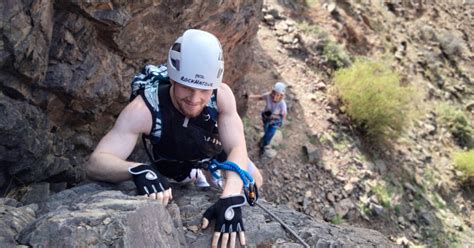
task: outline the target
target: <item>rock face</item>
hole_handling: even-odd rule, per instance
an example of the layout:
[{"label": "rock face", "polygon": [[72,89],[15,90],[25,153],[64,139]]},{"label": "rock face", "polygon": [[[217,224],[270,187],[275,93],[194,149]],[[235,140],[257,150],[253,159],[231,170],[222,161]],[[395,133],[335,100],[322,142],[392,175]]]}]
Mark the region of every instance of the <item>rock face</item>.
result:
[{"label": "rock face", "polygon": [[167,212],[160,203],[140,197],[129,196],[118,190],[113,190],[109,187],[98,184],[88,184],[69,190],[63,191],[55,195],[38,210],[39,217],[28,225],[19,235],[18,242],[22,244],[37,247],[101,247],[105,246],[122,247],[187,247],[182,230],[179,215],[179,210],[176,205],[171,205]]},{"label": "rock face", "polygon": [[249,45],[257,30],[262,4],[261,0],[253,1],[247,0],[211,2],[207,1],[141,1],[137,2],[115,1],[81,1],[69,0],[47,1],[42,0],[24,1],[7,0],[0,3],[1,18],[0,34],[3,38],[0,43],[0,112],[3,117],[0,123],[0,191],[5,191],[6,185],[24,184],[46,180],[53,182],[67,181],[72,184],[83,179],[84,175],[82,167],[85,159],[101,136],[112,126],[115,118],[128,100],[130,81],[134,74],[147,63],[157,64],[165,62],[168,49],[177,36],[188,28],[198,28],[212,32],[220,39],[224,49],[225,67],[224,81],[230,84],[238,83],[253,60]]},{"label": "rock face", "polygon": [[26,227],[30,223],[35,220],[35,211],[36,207],[34,204],[27,206],[20,207],[20,203],[12,199],[6,198],[0,198],[0,247],[15,247],[16,243],[15,239],[15,235]]},{"label": "rock face", "polygon": [[[200,225],[202,214],[218,197],[215,191],[196,189],[192,187],[183,188],[173,186],[174,201],[166,209],[155,201],[135,196],[133,183],[127,182],[117,186],[93,183],[82,185],[53,195],[48,202],[20,207],[18,203],[4,198],[0,203],[0,210],[6,209],[11,213],[16,212],[25,214],[8,216],[1,219],[2,231],[0,235],[0,242],[9,241],[8,246],[14,246],[15,243],[35,247],[102,247],[106,246],[123,247],[210,247],[213,230],[213,222],[207,230],[201,230]],[[393,247],[391,243],[378,232],[365,229],[336,226],[322,222],[283,206],[273,206],[263,200],[260,203],[282,219],[302,237],[311,247]],[[253,208],[246,206],[243,211],[247,243],[250,247],[274,247],[303,247],[266,213],[258,207]],[[3,228],[7,223],[13,223],[9,229]],[[13,218],[17,222],[8,222]],[[16,242],[13,237],[17,237]]]}]

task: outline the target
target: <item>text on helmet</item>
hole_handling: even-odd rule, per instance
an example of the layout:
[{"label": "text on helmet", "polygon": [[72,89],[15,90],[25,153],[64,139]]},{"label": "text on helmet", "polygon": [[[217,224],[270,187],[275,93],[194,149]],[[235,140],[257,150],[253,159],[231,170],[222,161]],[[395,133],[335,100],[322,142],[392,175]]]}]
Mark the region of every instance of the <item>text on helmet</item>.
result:
[{"label": "text on helmet", "polygon": [[213,87],[213,83],[211,83],[204,81],[196,79],[188,78],[184,76],[180,76],[182,77],[180,78],[182,82],[184,82],[194,84],[201,85],[207,87]]}]

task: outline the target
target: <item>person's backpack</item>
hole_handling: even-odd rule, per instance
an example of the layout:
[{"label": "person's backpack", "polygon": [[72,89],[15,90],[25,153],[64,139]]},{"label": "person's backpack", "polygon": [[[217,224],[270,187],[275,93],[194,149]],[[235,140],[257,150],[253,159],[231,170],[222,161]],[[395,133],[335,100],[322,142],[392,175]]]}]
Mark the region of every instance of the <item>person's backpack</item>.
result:
[{"label": "person's backpack", "polygon": [[161,84],[166,83],[166,84],[170,83],[167,71],[167,68],[165,64],[156,66],[154,65],[146,65],[133,79],[131,85],[131,92],[130,101],[132,101],[135,97],[139,95],[141,91],[142,91],[149,87],[154,87],[158,88],[158,86],[161,82]]},{"label": "person's backpack", "polygon": [[[157,93],[160,85],[168,84],[170,83],[169,78],[167,73],[167,69],[166,65],[157,65],[159,66],[151,65],[146,65],[133,79],[131,83],[131,89],[130,102],[134,100],[137,96],[144,93],[147,88],[149,92],[153,92]],[[156,161],[150,152],[151,147],[149,147],[150,140],[150,136],[142,133],[142,141],[146,152],[151,162]],[[159,139],[161,135],[161,131],[154,133],[155,139]],[[162,130],[160,128],[153,127],[154,131],[155,129]]]}]

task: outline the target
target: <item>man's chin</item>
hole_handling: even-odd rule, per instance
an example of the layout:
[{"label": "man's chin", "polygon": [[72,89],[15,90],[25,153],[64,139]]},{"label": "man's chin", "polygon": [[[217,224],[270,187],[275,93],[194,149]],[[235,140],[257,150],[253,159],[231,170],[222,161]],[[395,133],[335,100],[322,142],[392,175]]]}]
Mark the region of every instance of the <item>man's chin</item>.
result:
[{"label": "man's chin", "polygon": [[184,116],[188,118],[194,118],[198,116],[199,114],[200,113],[194,114],[196,113],[184,113]]},{"label": "man's chin", "polygon": [[185,117],[192,118],[199,116],[199,114],[203,111],[204,107],[205,106],[194,107],[190,107],[184,104],[178,106],[180,111]]},{"label": "man's chin", "polygon": [[184,116],[190,118],[194,118],[198,116],[199,116],[199,115],[202,111],[202,109],[194,111],[187,110],[183,109],[182,112]]}]

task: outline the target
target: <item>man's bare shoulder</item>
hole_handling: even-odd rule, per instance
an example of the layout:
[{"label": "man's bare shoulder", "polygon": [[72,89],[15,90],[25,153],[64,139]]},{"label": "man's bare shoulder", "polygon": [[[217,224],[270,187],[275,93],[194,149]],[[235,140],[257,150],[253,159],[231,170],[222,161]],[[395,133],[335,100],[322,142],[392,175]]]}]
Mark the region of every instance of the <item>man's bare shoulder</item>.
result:
[{"label": "man's bare shoulder", "polygon": [[139,95],[124,108],[120,114],[117,120],[116,124],[114,128],[127,130],[131,132],[139,134],[146,133],[146,134],[150,132],[152,124],[152,118],[151,113],[143,99],[140,95]]},{"label": "man's bare shoulder", "polygon": [[220,113],[232,112],[236,107],[236,105],[234,95],[231,89],[227,84],[223,83],[221,83],[218,89],[217,99],[217,103],[218,107]]}]

